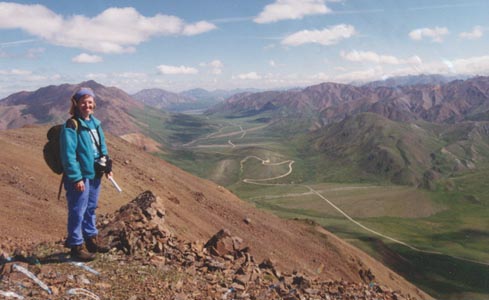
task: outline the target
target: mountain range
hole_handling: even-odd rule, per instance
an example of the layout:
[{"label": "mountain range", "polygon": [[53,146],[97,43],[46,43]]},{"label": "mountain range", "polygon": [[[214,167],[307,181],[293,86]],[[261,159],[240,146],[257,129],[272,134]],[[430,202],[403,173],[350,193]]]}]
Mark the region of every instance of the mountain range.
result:
[{"label": "mountain range", "polygon": [[[243,116],[254,115],[264,112],[276,112],[278,117],[285,115],[307,116],[322,125],[340,121],[348,116],[363,112],[372,112],[392,120],[402,122],[420,120],[438,123],[452,123],[466,120],[479,121],[488,119],[489,101],[489,77],[480,76],[464,80],[456,80],[444,83],[407,85],[392,87],[377,84],[358,86],[335,83],[325,83],[305,88],[284,91],[244,92],[233,91],[229,92],[220,91],[210,92],[200,89],[191,90],[177,94],[159,89],[149,89],[140,91],[132,96],[115,87],[105,87],[93,81],[85,82],[75,85],[48,86],[33,92],[19,92],[0,100],[1,128],[16,128],[28,123],[42,124],[61,120],[64,111],[68,111],[70,104],[69,100],[74,89],[78,86],[88,86],[95,90],[100,110],[98,114],[116,134],[130,133],[136,129],[128,127],[130,123],[138,123],[133,119],[129,119],[126,126],[113,126],[110,120],[104,120],[105,115],[119,115],[125,118],[133,108],[141,109],[146,105],[160,109],[183,104],[193,108],[202,108],[198,102],[206,99],[218,104],[207,110],[208,114]],[[442,81],[435,78],[434,82]]]},{"label": "mountain range", "polygon": [[276,112],[276,116],[285,115],[308,115],[312,117],[312,121],[318,122],[322,125],[340,121],[347,116],[363,112],[372,112],[395,121],[402,122],[420,120],[439,123],[451,123],[466,120],[487,120],[486,114],[489,109],[489,77],[476,77],[465,80],[457,80],[442,84],[427,84],[391,87],[383,86],[357,86],[335,83],[323,83],[300,90],[286,91],[275,91],[256,93],[248,93],[235,95],[208,111],[209,114],[216,113],[224,115],[246,116],[258,114],[265,111]]}]

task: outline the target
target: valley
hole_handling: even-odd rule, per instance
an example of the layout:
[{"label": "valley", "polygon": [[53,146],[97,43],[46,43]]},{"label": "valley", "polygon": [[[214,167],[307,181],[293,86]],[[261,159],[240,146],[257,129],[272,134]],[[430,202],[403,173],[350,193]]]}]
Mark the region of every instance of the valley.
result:
[{"label": "valley", "polygon": [[[472,299],[483,299],[487,294],[487,281],[489,274],[489,256],[484,245],[489,243],[487,216],[489,209],[480,203],[469,203],[463,192],[448,191],[444,189],[428,190],[406,185],[394,185],[380,178],[362,176],[349,178],[350,183],[341,181],[345,173],[338,176],[335,172],[356,172],[352,170],[334,170],[335,164],[320,173],[336,180],[318,182],[311,176],[309,167],[321,159],[317,157],[304,157],[300,155],[300,146],[276,132],[273,122],[261,126],[249,117],[244,119],[220,120],[216,131],[182,145],[182,151],[192,152],[192,159],[186,162],[178,155],[168,159],[181,167],[225,186],[240,197],[252,203],[257,207],[285,218],[307,220],[318,224],[360,248],[400,273],[418,286],[443,299],[456,299],[470,294]],[[466,174],[449,178],[455,182],[468,182],[467,178],[475,175]],[[471,275],[474,270],[480,270],[481,277],[475,278]],[[454,267],[446,273],[447,261]],[[419,125],[412,125],[413,129],[425,131]],[[486,202],[479,194],[476,199]]]}]

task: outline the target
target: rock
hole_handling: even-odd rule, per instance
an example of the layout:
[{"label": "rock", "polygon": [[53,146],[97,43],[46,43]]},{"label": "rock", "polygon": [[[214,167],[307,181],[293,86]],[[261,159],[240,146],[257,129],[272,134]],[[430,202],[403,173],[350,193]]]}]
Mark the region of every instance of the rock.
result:
[{"label": "rock", "polygon": [[244,284],[238,283],[239,282],[235,282],[232,284],[232,288],[233,288],[238,291],[244,291],[246,289]]},{"label": "rock", "polygon": [[154,255],[156,256],[151,257],[150,261],[152,265],[153,265],[158,268],[164,267],[166,263],[166,259],[165,257]]},{"label": "rock", "polygon": [[165,209],[161,199],[148,191],[142,193],[132,201],[126,205],[122,206],[112,218],[105,219],[101,226],[99,235],[110,242],[111,247],[121,250],[127,254],[133,255],[137,253],[145,253],[149,255],[153,252],[160,253],[164,252],[164,243],[159,239],[171,237],[171,233],[165,224]]},{"label": "rock", "polygon": [[247,284],[250,280],[251,279],[251,275],[236,275],[232,281],[240,284],[244,286],[248,285]]},{"label": "rock", "polygon": [[217,256],[224,257],[227,255],[235,257],[240,256],[243,251],[242,247],[243,241],[241,238],[230,235],[232,234],[226,229],[222,229],[212,237],[204,246],[212,255]]},{"label": "rock", "polygon": [[369,283],[373,281],[374,281],[375,277],[371,271],[370,269],[366,270],[361,269],[359,272],[360,277],[364,283]]},{"label": "rock", "polygon": [[264,260],[259,265],[259,267],[262,269],[274,269],[275,267],[275,262],[270,258],[268,258]]},{"label": "rock", "polygon": [[112,285],[108,283],[104,282],[98,282],[94,284],[97,288],[110,290],[112,287]]},{"label": "rock", "polygon": [[309,295],[315,295],[319,294],[319,290],[315,289],[307,288],[305,290],[304,288],[304,293],[308,294]]}]

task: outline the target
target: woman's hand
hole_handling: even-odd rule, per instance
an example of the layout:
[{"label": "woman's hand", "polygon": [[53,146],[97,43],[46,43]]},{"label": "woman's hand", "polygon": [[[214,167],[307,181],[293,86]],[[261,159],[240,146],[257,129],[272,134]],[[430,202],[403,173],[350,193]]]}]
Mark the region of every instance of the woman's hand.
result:
[{"label": "woman's hand", "polygon": [[113,177],[113,172],[111,171],[107,173],[105,173],[106,178],[108,179],[109,177]]},{"label": "woman's hand", "polygon": [[85,181],[81,180],[75,183],[75,190],[80,192],[84,192],[85,188],[84,182]]}]

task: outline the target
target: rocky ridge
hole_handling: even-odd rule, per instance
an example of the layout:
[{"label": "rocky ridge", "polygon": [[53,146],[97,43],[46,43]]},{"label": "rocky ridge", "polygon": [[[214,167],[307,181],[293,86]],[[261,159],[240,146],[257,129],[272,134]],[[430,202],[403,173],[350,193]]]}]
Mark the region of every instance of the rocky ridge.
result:
[{"label": "rocky ridge", "polygon": [[464,80],[455,80],[447,83],[431,84],[421,84],[405,86],[357,86],[329,82],[307,87],[302,90],[274,91],[241,94],[235,95],[209,110],[210,114],[217,113],[225,115],[245,116],[256,115],[266,111],[275,111],[276,118],[281,119],[284,115],[291,116],[315,116],[323,126],[343,120],[346,116],[350,116],[365,112],[372,112],[395,121],[408,122],[419,120],[436,123],[451,123],[468,120],[486,120],[489,100],[489,77],[480,76]]},{"label": "rocky ridge", "polygon": [[[205,243],[182,240],[175,236],[165,222],[166,211],[162,199],[147,190],[113,214],[107,214],[100,217],[100,235],[109,241],[112,248],[110,253],[99,256],[97,261],[87,264],[74,264],[62,253],[52,253],[54,249],[60,251],[61,241],[54,244],[42,244],[30,249],[18,249],[9,256],[5,251],[0,259],[0,294],[14,298],[16,294],[24,299],[44,299],[50,295],[55,299],[73,299],[76,295],[88,299],[292,299],[418,299],[409,295],[404,295],[376,283],[374,275],[368,270],[359,274],[364,281],[355,283],[341,280],[326,280],[307,275],[298,270],[290,272],[282,272],[272,259],[266,259],[258,263],[251,254],[246,242],[225,229],[221,230]],[[30,270],[41,283],[37,283],[21,272],[19,266]]]}]

